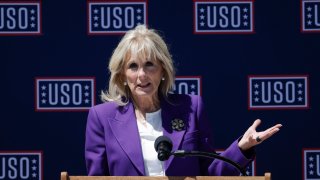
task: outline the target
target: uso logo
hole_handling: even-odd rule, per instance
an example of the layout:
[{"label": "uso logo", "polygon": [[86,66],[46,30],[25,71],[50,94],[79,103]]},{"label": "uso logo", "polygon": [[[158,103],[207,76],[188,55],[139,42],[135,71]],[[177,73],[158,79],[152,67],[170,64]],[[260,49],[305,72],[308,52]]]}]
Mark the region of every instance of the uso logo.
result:
[{"label": "uso logo", "polygon": [[300,76],[249,76],[248,79],[249,93],[248,91],[249,101],[248,109],[302,109],[309,108],[308,93],[308,75],[302,75]]},{"label": "uso logo", "polygon": [[320,32],[320,15],[319,17],[320,9],[320,1],[318,0],[301,0],[301,31],[304,32]]},{"label": "uso logo", "polygon": [[40,1],[38,2],[29,2],[23,1],[25,2],[14,1],[16,2],[0,2],[0,35],[31,35],[40,34],[41,32],[41,16]]},{"label": "uso logo", "polygon": [[224,34],[233,33],[237,34],[242,33],[254,33],[253,14],[253,1],[251,0],[230,1],[230,0],[217,0],[208,1],[194,0],[194,34],[203,34],[226,33]]},{"label": "uso logo", "polygon": [[141,0],[131,1],[125,2],[127,1],[114,1],[110,0],[100,1],[96,2],[92,0],[87,2],[88,10],[88,34],[122,34],[138,25],[143,24],[147,24],[147,2]]},{"label": "uso logo", "polygon": [[40,152],[1,152],[0,150],[0,179],[4,179],[5,180],[9,179],[16,180],[39,180],[43,179],[42,164],[42,153]]},{"label": "uso logo", "polygon": [[[256,167],[255,169],[256,165],[256,159],[255,159],[247,166],[246,171],[246,175],[249,176],[255,176],[256,174]],[[221,153],[225,151],[223,150],[216,150],[216,153],[220,154]]]},{"label": "uso logo", "polygon": [[51,110],[60,111],[58,110],[67,111],[71,111],[86,110],[93,106],[95,103],[94,93],[95,89],[95,79],[90,77],[86,78],[87,77],[56,78],[47,78],[39,77],[35,79],[36,96],[36,111],[53,111]]},{"label": "uso logo", "polygon": [[320,148],[316,149],[303,149],[303,179],[306,180],[319,180],[320,178]]},{"label": "uso logo", "polygon": [[175,82],[172,93],[177,94],[184,94],[197,95],[201,95],[201,76],[176,76],[175,81]]}]

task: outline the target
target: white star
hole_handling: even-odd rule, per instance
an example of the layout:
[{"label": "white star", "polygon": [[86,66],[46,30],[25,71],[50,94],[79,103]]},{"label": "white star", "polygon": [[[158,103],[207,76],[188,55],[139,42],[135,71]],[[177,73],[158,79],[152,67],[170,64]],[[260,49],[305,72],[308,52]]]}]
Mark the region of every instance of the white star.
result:
[{"label": "white star", "polygon": [[38,161],[35,159],[33,159],[32,162],[34,164]]},{"label": "white star", "polygon": [[247,17],[249,16],[245,14],[243,17],[245,19],[249,18]]},{"label": "white star", "polygon": [[137,16],[137,19],[140,20],[141,20],[141,16]]},{"label": "white star", "polygon": [[45,88],[47,87],[43,85],[41,88],[43,90],[47,89]]},{"label": "white star", "polygon": [[31,21],[34,21],[36,19],[34,18],[36,17],[32,16],[30,17]]},{"label": "white star", "polygon": [[190,94],[192,95],[195,95],[195,92],[193,91],[192,90]]},{"label": "white star", "polygon": [[310,13],[306,16],[309,18],[313,17],[312,16]]},{"label": "white star", "polygon": [[204,19],[204,17],[206,16],[202,15],[201,14],[200,19]]},{"label": "white star", "polygon": [[139,22],[135,25],[141,25],[141,23]]},{"label": "white star", "polygon": [[246,174],[249,175],[251,173],[248,171],[246,171]]},{"label": "white star", "polygon": [[35,26],[35,25],[36,24],[32,23],[30,24],[33,29]]},{"label": "white star", "polygon": [[315,166],[311,163],[310,165],[309,163],[309,167],[312,168]]},{"label": "white star", "polygon": [[301,88],[302,86],[301,82],[300,84],[299,82],[298,87]]},{"label": "white star", "polygon": [[85,103],[88,104],[89,102],[89,100],[87,99],[85,99]]},{"label": "white star", "polygon": [[35,11],[33,8],[30,12],[31,12],[32,15],[33,13],[34,15]]},{"label": "white star", "polygon": [[255,102],[259,102],[259,98],[255,97],[257,98],[254,98]]},{"label": "white star", "polygon": [[94,14],[98,14],[99,10],[98,9],[94,9]]},{"label": "white star", "polygon": [[248,26],[248,22],[245,21],[243,24],[244,26]]},{"label": "white star", "polygon": [[141,13],[141,9],[137,9],[137,13]]},{"label": "white star", "polygon": [[195,89],[195,85],[193,83],[191,86],[191,89]]},{"label": "white star", "polygon": [[249,9],[245,8],[243,10],[245,13],[249,11],[247,10]]},{"label": "white star", "polygon": [[257,88],[255,89],[259,88],[259,86],[256,82],[256,84],[254,84],[254,88]]},{"label": "white star", "polygon": [[313,10],[312,9],[310,6],[306,9],[309,11]]},{"label": "white star", "polygon": [[44,93],[41,93],[41,96],[44,97],[46,96],[46,93],[42,92]]},{"label": "white star", "polygon": [[298,101],[302,101],[303,99],[304,98],[300,97],[299,96]]},{"label": "white star", "polygon": [[308,26],[309,25],[312,25],[312,21],[308,20],[310,21],[307,21]]},{"label": "white star", "polygon": [[313,161],[314,158],[311,156],[310,158],[309,156],[309,161]]},{"label": "white star", "polygon": [[200,25],[203,26],[206,24],[203,22],[201,22]]},{"label": "white star", "polygon": [[88,90],[89,88],[89,86],[87,84],[85,87],[85,90]]},{"label": "white star", "polygon": [[309,172],[310,175],[313,175],[314,173],[311,169]]},{"label": "white star", "polygon": [[259,91],[255,90],[257,91],[254,91],[255,96],[256,95],[259,95]]},{"label": "white star", "polygon": [[201,8],[200,11],[202,13],[204,13],[204,8]]},{"label": "white star", "polygon": [[89,94],[90,93],[86,92],[84,93],[87,98],[89,95]]},{"label": "white star", "polygon": [[94,16],[94,20],[96,21],[100,18],[98,16]]},{"label": "white star", "polygon": [[300,90],[299,89],[298,94],[302,94],[302,90]]},{"label": "white star", "polygon": [[42,104],[45,104],[47,102],[45,101],[47,100],[43,99],[41,100]]},{"label": "white star", "polygon": [[32,177],[37,177],[37,174],[36,173],[32,173]]},{"label": "white star", "polygon": [[35,171],[37,168],[36,166],[33,166],[32,169],[33,170]]},{"label": "white star", "polygon": [[94,27],[98,27],[100,25],[98,23],[94,23]]}]

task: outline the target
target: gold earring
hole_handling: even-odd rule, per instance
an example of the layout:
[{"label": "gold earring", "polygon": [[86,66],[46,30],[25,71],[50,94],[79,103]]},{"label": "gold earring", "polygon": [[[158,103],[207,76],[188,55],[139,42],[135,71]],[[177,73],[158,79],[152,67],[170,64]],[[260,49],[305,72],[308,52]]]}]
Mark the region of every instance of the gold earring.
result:
[{"label": "gold earring", "polygon": [[123,82],[123,85],[126,86],[127,86],[127,82]]}]

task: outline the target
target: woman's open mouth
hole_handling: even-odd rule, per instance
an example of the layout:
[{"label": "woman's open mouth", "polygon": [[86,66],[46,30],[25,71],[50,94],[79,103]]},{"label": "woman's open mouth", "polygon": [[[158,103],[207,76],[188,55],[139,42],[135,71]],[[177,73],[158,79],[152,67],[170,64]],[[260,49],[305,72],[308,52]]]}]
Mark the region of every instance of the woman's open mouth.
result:
[{"label": "woman's open mouth", "polygon": [[145,88],[151,85],[151,83],[147,83],[145,84],[138,84],[137,86],[140,88]]}]

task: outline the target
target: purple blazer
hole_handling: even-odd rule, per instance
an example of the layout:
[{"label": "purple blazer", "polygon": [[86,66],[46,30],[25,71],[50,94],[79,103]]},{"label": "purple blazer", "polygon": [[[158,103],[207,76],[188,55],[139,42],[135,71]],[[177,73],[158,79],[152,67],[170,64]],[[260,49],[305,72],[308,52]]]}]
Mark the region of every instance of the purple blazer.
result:
[{"label": "purple blazer", "polygon": [[[125,106],[119,106],[113,102],[108,102],[92,107],[89,112],[86,131],[85,156],[88,174],[92,176],[97,175],[103,176],[107,175],[116,176],[141,176],[145,175],[145,171],[141,145],[133,104],[130,102]],[[161,99],[163,135],[169,137],[173,143],[173,150],[195,150],[208,152],[213,151],[210,144],[211,132],[211,127],[205,115],[203,103],[200,96],[188,95],[169,95],[168,100]],[[227,163],[217,160],[194,157],[179,158],[171,156],[165,163],[165,172],[167,176],[190,176],[213,175],[219,176],[222,175],[239,175],[239,171]],[[220,155],[230,158],[242,166],[245,167],[253,158],[247,159],[238,147],[238,139]],[[172,128],[171,120],[178,119],[183,120],[185,125],[183,130],[179,131]]]}]

